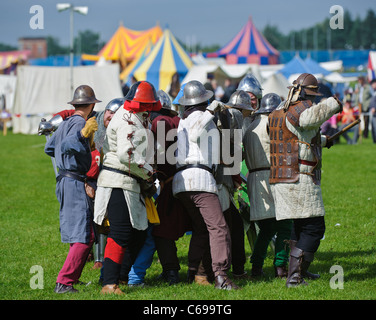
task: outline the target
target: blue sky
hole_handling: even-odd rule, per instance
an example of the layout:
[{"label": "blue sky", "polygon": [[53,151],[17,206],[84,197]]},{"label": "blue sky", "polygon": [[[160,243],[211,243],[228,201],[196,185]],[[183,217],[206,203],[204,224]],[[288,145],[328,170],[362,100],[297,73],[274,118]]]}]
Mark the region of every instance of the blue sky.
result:
[{"label": "blue sky", "polygon": [[[163,29],[167,25],[174,35],[183,42],[207,45],[218,44],[222,46],[232,39],[247,21],[248,17],[251,16],[257,28],[261,30],[268,24],[276,25],[283,33],[311,26],[332,16],[329,12],[331,5],[340,5],[351,12],[353,17],[359,16],[363,18],[370,7],[376,12],[376,0],[340,0],[336,1],[318,0],[314,1],[292,0],[287,1],[271,0],[170,0],[66,0],[59,1],[50,0],[0,0],[0,42],[12,45],[17,45],[17,39],[21,37],[35,37],[51,35],[59,39],[61,45],[69,45],[69,15],[67,11],[59,13],[56,9],[56,4],[67,2],[72,3],[77,6],[89,6],[88,16],[74,14],[74,27],[75,35],[80,31],[89,29],[100,34],[102,41],[108,41],[118,27],[121,20],[125,27],[136,30],[143,30],[153,27],[158,22]],[[33,30],[30,26],[30,19],[35,15],[29,12],[32,5],[39,5],[43,8],[44,18],[44,30]]]}]

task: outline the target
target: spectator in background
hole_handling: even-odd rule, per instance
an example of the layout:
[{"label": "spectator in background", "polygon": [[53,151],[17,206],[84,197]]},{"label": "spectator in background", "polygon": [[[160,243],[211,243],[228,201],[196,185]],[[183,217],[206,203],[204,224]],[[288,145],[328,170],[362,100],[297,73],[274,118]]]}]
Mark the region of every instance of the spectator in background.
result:
[{"label": "spectator in background", "polygon": [[361,113],[362,118],[363,116],[364,126],[363,137],[368,139],[369,123],[369,112],[371,99],[372,97],[371,86],[368,84],[363,76],[362,76],[358,78],[358,88],[356,88],[355,93],[355,102],[358,106]]},{"label": "spectator in background", "polygon": [[[351,104],[351,100],[346,100],[346,101],[343,107],[343,111],[337,115],[337,121],[341,123],[341,124],[337,130],[341,130],[351,123],[356,120],[356,115],[354,115],[354,111],[352,106]],[[347,132],[344,132],[342,135],[345,139],[347,142],[347,144],[355,144],[358,136],[358,126],[355,126],[354,136],[354,140],[349,137]]]},{"label": "spectator in background", "polygon": [[234,85],[233,84],[230,78],[226,78],[225,80],[224,87],[225,85],[224,92],[224,96],[223,94],[221,101],[223,102],[228,102],[231,96],[236,90],[236,86]]}]

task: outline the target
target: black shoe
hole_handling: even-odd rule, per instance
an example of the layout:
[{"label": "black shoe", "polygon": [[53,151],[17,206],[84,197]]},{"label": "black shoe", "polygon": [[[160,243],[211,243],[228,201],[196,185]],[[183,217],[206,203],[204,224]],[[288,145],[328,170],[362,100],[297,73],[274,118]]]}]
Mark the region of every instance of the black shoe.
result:
[{"label": "black shoe", "polygon": [[169,270],[165,272],[166,281],[171,285],[179,283],[180,281],[178,270]]},{"label": "black shoe", "polygon": [[69,285],[65,285],[60,283],[56,283],[56,285],[54,291],[54,292],[59,294],[68,293],[76,293],[79,291],[75,289],[74,290],[73,286]]}]

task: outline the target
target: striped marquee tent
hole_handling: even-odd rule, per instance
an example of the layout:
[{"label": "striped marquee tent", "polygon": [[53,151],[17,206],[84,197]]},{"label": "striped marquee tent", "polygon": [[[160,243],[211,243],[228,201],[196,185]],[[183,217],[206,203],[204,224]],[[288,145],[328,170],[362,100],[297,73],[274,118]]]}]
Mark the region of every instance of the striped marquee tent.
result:
[{"label": "striped marquee tent", "polygon": [[251,17],[250,17],[247,22],[236,36],[226,45],[214,53],[209,53],[205,55],[209,58],[212,57],[225,57],[227,64],[257,64],[262,65],[273,64],[277,64],[279,60],[279,53],[256,28],[253,23]]},{"label": "striped marquee tent", "polygon": [[97,55],[82,55],[82,60],[94,60],[98,61],[101,57],[105,58],[106,60],[117,61],[120,63],[122,70],[129,63],[140,56],[143,53],[144,49],[150,42],[154,44],[157,42],[162,35],[162,30],[159,25],[143,31],[137,31],[126,28],[121,24],[113,36],[101,50]]},{"label": "striped marquee tent", "polygon": [[162,90],[166,91],[171,83],[172,77],[176,71],[179,75],[180,82],[184,78],[190,68],[192,67],[193,63],[188,55],[181,46],[168,28],[166,28],[163,32],[162,36],[141,64],[132,73],[139,82],[145,80],[151,82],[157,90]]}]

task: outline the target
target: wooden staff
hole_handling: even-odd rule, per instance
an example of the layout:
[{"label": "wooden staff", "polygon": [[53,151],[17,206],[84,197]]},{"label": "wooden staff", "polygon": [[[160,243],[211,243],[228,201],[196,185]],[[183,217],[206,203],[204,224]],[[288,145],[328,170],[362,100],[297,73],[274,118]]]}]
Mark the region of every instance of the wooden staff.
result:
[{"label": "wooden staff", "polygon": [[328,138],[328,142],[332,141],[334,140],[345,132],[352,128],[353,127],[361,122],[360,118],[359,118],[345,127],[335,134],[331,136]]}]

